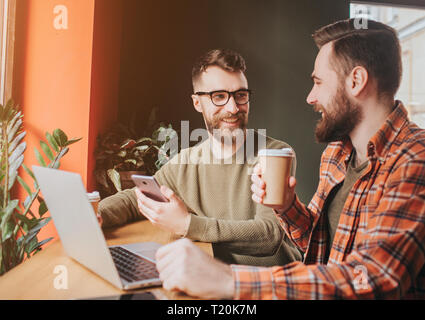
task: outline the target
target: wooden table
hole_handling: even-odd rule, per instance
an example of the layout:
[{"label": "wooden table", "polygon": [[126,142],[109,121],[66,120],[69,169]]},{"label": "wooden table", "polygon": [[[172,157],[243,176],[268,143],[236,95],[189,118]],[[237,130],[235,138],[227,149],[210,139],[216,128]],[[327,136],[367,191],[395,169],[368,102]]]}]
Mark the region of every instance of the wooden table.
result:
[{"label": "wooden table", "polygon": [[[0,277],[0,299],[75,299],[112,296],[122,294],[127,292],[118,289],[66,255],[59,239],[45,249]],[[115,229],[105,229],[104,232],[108,245],[152,241],[162,244],[167,244],[177,239],[177,237],[154,226],[147,219]],[[160,299],[192,299],[184,294],[167,291],[159,287],[151,287],[139,291],[152,291]],[[55,289],[54,282],[59,273],[54,273],[56,266],[65,266],[68,274],[68,289]],[[211,244],[196,242],[203,250],[212,255]]]}]

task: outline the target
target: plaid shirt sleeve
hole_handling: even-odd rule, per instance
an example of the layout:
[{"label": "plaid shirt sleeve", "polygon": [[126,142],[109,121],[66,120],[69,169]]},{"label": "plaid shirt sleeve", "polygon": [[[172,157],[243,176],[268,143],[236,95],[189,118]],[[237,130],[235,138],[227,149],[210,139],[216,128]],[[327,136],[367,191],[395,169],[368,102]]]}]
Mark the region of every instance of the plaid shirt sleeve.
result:
[{"label": "plaid shirt sleeve", "polygon": [[[361,238],[342,263],[322,265],[315,264],[307,265],[297,261],[281,267],[264,268],[232,265],[235,284],[235,299],[379,299],[397,299],[403,297],[413,285],[425,263],[425,160],[411,159],[393,168],[391,176],[383,188],[383,195],[374,211],[369,213],[368,224],[364,232],[356,236]],[[305,208],[305,212],[292,211],[290,217],[308,222],[308,212]],[[299,235],[300,242],[304,247],[308,226],[304,229],[294,229]],[[297,242],[297,236],[291,237]]]},{"label": "plaid shirt sleeve", "polygon": [[307,249],[308,244],[314,221],[314,216],[313,212],[308,209],[299,199],[297,195],[295,195],[294,202],[288,210],[284,212],[279,212],[275,210],[274,211],[278,220],[288,236],[292,241],[298,248],[300,250],[305,253]]}]

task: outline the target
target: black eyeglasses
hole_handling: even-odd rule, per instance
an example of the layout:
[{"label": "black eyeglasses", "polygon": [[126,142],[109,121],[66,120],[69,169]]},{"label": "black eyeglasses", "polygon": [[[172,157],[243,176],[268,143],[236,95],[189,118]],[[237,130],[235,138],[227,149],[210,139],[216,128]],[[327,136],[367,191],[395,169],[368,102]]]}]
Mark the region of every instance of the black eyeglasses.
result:
[{"label": "black eyeglasses", "polygon": [[223,90],[219,90],[210,92],[195,92],[196,95],[209,95],[211,100],[215,106],[223,106],[227,104],[230,98],[230,96],[233,96],[236,104],[239,105],[243,105],[249,102],[252,91],[248,89],[242,89],[231,92]]}]

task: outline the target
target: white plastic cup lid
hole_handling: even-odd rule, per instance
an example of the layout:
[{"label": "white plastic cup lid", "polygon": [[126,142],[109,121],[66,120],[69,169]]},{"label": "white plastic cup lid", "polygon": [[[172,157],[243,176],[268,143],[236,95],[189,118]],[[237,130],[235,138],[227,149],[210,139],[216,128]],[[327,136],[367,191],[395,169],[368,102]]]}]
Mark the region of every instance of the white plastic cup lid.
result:
[{"label": "white plastic cup lid", "polygon": [[100,199],[100,195],[98,191],[93,191],[95,192],[87,193],[87,195],[90,201],[99,201]]},{"label": "white plastic cup lid", "polygon": [[259,150],[258,155],[259,156],[274,156],[283,157],[294,156],[294,153],[292,149],[290,148],[283,148],[281,149],[263,149]]}]

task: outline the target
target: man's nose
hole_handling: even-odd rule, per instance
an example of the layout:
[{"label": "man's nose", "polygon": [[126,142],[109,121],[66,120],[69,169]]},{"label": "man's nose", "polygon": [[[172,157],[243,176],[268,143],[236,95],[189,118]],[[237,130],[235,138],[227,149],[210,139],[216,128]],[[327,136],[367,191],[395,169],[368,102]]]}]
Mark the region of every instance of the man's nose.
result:
[{"label": "man's nose", "polygon": [[313,90],[311,90],[306,99],[306,102],[311,105],[312,105],[316,104],[317,100],[314,94]]},{"label": "man's nose", "polygon": [[225,106],[225,110],[229,112],[229,113],[236,114],[239,110],[239,109],[236,103],[233,95],[231,95],[229,99],[229,100]]}]

